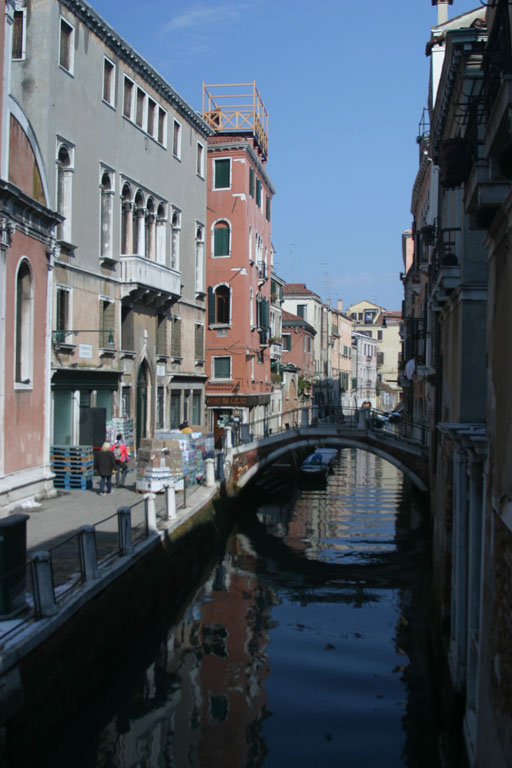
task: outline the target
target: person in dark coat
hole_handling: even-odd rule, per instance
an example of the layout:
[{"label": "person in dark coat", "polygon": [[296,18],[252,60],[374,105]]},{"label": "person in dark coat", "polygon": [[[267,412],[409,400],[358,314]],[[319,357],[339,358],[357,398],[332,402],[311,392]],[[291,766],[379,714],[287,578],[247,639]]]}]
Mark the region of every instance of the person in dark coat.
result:
[{"label": "person in dark coat", "polygon": [[110,443],[106,441],[96,456],[97,470],[100,477],[99,495],[105,496],[105,481],[106,479],[107,493],[111,494],[112,475],[116,468],[114,453],[112,452]]}]

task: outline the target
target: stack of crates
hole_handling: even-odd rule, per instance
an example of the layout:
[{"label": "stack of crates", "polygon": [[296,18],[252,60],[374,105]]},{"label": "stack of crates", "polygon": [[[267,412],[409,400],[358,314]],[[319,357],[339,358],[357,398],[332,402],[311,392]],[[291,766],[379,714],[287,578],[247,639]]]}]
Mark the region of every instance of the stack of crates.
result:
[{"label": "stack of crates", "polygon": [[54,487],[61,489],[86,489],[91,488],[93,484],[94,465],[93,446],[73,446],[53,445],[50,450],[51,468],[55,475],[54,482]]}]

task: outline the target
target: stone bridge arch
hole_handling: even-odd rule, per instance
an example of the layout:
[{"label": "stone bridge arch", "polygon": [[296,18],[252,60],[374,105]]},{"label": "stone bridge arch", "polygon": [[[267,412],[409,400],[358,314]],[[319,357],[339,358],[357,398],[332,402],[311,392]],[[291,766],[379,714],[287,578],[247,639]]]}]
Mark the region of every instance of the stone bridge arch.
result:
[{"label": "stone bridge arch", "polygon": [[231,465],[230,477],[232,482],[240,489],[244,487],[263,470],[286,454],[296,450],[308,449],[313,450],[317,447],[350,448],[357,448],[377,455],[395,466],[408,477],[419,490],[426,492],[428,488],[428,463],[422,452],[411,448],[407,450],[397,444],[389,443],[368,432],[347,436],[336,434],[323,434],[317,429],[302,429],[289,431],[243,446],[237,446],[228,458]]}]

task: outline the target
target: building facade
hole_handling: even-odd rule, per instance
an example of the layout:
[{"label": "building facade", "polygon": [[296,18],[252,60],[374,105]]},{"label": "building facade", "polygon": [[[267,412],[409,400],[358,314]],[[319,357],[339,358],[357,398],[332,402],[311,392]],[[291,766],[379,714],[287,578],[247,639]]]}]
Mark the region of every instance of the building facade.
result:
[{"label": "building facade", "polygon": [[[208,143],[209,180],[208,184],[207,251],[208,319],[206,362],[208,376],[207,401],[210,429],[214,432],[218,446],[225,424],[248,425],[252,434],[263,434],[263,420],[269,415],[272,391],[271,370],[271,346],[277,347],[277,335],[271,344],[271,274],[272,262],[271,213],[274,190],[266,169],[268,150],[267,114],[254,83],[232,86],[203,85],[203,116],[214,132]],[[243,112],[244,129],[240,130],[238,121]]]},{"label": "building facade", "polygon": [[0,34],[0,89],[1,118],[0,123],[1,158],[0,173],[0,334],[3,352],[0,356],[0,515],[4,515],[24,501],[52,493],[53,487],[49,450],[50,400],[50,346],[52,290],[56,250],[55,233],[62,219],[53,210],[45,163],[40,151],[38,136],[25,111],[11,96],[11,67],[13,58],[20,53],[18,35],[20,16],[14,3],[2,0]]},{"label": "building facade", "polygon": [[[73,0],[17,1],[20,43],[12,64],[12,93],[36,129],[44,164],[48,171],[49,204],[64,217],[58,229],[52,299],[52,403],[51,442],[59,444],[96,444],[104,438],[107,422],[135,424],[128,437],[135,442],[159,428],[178,426],[183,418],[200,423],[204,422],[205,324],[206,147],[210,129],[180,96],[86,3]],[[26,88],[28,81],[38,87]]]}]

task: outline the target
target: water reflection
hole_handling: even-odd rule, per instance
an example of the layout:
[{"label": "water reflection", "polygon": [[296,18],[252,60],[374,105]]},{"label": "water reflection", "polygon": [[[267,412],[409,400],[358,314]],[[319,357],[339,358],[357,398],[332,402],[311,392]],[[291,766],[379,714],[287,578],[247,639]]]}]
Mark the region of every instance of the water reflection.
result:
[{"label": "water reflection", "polygon": [[324,766],[436,766],[434,730],[428,705],[430,695],[425,616],[428,599],[428,559],[420,506],[396,469],[371,454],[349,449],[341,453],[326,488],[302,490],[290,485],[286,499],[252,509],[246,499],[238,526],[227,542],[225,554],[178,619],[167,617],[144,638],[72,725],[48,763],[81,766],[222,766],[226,768],[318,764]]}]

